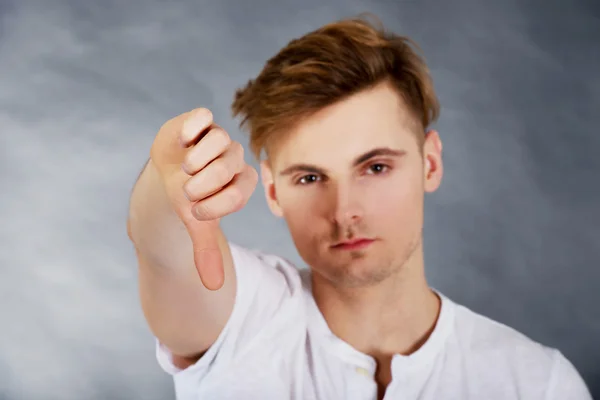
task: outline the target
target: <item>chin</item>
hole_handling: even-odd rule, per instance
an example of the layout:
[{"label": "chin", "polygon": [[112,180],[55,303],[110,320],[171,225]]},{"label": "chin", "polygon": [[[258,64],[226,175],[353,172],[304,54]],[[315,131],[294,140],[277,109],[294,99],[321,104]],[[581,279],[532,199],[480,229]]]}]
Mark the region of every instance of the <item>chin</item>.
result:
[{"label": "chin", "polygon": [[317,263],[312,264],[312,269],[336,287],[352,288],[367,287],[375,285],[385,280],[395,272],[389,260],[375,260],[363,253],[359,254],[356,252],[348,257],[344,260],[337,259],[323,260]]}]

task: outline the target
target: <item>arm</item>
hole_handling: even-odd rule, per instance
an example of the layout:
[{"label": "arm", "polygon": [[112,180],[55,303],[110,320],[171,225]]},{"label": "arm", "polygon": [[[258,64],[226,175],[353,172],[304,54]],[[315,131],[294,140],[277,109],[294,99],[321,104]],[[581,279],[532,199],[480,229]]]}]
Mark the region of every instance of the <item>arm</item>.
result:
[{"label": "arm", "polygon": [[593,400],[590,391],[579,372],[571,362],[559,351],[555,349],[553,366],[548,387],[545,398],[548,400],[570,399],[587,400]]},{"label": "arm", "polygon": [[225,279],[221,289],[214,291],[208,289],[202,284],[194,263],[192,241],[186,229],[169,204],[152,162],[149,162],[135,186],[132,194],[128,227],[130,237],[135,247],[139,268],[139,290],[142,309],[150,329],[157,338],[175,354],[185,357],[196,357],[210,346],[218,336],[231,312],[235,295],[235,281],[229,249],[221,230],[217,227],[205,233],[217,236],[222,255]]},{"label": "arm", "polygon": [[[192,149],[199,149],[199,144],[186,149],[179,145],[178,137],[186,120],[193,119],[193,115],[183,114],[163,126],[154,142],[151,158],[140,175],[131,195],[129,218],[127,224],[128,234],[135,248],[139,266],[139,289],[142,308],[149,327],[158,340],[174,354],[174,361],[183,366],[191,364],[214,343],[230,316],[235,298],[236,282],[231,253],[226,240],[214,215],[228,213],[211,207],[211,203],[223,204],[223,196],[219,199],[219,192],[197,199],[190,193],[184,194],[184,186],[188,192],[200,193],[188,182],[196,175],[208,169],[204,168],[190,175],[182,171],[180,167]],[[213,217],[202,220],[194,217],[193,209],[200,206]],[[221,283],[210,289],[204,283],[206,276],[218,278],[222,274]],[[251,180],[239,191],[252,193],[253,186]],[[241,208],[246,199],[242,199],[233,209]],[[203,126],[197,125],[198,133],[204,130]]]}]

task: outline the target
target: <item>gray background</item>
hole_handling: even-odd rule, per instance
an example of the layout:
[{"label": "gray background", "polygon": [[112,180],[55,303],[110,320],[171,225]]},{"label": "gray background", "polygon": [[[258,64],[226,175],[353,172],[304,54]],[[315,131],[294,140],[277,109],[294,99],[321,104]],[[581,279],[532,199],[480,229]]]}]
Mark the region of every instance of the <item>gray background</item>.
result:
[{"label": "gray background", "polygon": [[[596,396],[600,397],[600,269],[599,113],[600,109],[600,2],[594,1],[328,1],[100,1],[69,0],[40,2],[0,0],[0,168],[0,399],[173,399],[171,379],[160,371],[154,359],[153,341],[143,319],[137,298],[136,263],[125,229],[128,196],[158,128],[167,119],[197,106],[208,106],[231,134],[246,143],[229,111],[234,89],[256,74],[266,60],[291,39],[332,20],[366,11],[379,15],[389,28],[412,37],[423,46],[444,110],[437,126],[445,143],[446,176],[440,191],[427,197],[425,247],[430,283],[453,299],[563,351],[579,369]],[[282,222],[271,217],[258,190],[245,210],[225,220],[225,230],[237,243],[278,252],[301,263]]]}]

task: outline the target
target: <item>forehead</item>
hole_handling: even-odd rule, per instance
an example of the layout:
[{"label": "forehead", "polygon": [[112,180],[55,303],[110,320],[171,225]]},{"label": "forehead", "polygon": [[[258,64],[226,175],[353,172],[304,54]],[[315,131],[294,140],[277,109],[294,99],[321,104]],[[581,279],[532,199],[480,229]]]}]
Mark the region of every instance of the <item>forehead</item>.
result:
[{"label": "forehead", "polygon": [[404,102],[395,90],[388,85],[384,84],[358,94],[322,110],[306,119],[289,132],[279,145],[272,161],[274,169],[279,170],[296,163],[307,163],[323,166],[347,165],[358,156],[374,148],[383,147],[409,151],[417,148],[416,134],[417,124]]}]

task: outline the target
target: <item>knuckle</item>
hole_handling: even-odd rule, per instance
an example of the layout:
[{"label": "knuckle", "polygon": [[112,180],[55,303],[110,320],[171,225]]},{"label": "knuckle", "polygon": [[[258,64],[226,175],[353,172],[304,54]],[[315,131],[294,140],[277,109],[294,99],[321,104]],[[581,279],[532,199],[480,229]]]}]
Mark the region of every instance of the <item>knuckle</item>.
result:
[{"label": "knuckle", "polygon": [[242,172],[245,167],[244,153],[244,149],[242,145],[238,142],[234,142],[231,149],[232,153],[232,157],[234,168],[236,172]]},{"label": "knuckle", "polygon": [[184,194],[189,201],[193,201],[197,196],[197,194],[194,185],[193,185],[191,180],[188,180],[183,186],[183,190]]},{"label": "knuckle", "polygon": [[244,193],[240,187],[238,186],[232,186],[228,198],[231,209],[235,210],[239,208],[244,205],[245,201],[245,198]]},{"label": "knuckle", "polygon": [[189,171],[194,171],[198,163],[199,153],[197,145],[196,146],[190,149],[185,155],[183,159],[182,165]]},{"label": "knuckle", "polygon": [[252,185],[255,186],[258,182],[258,171],[254,168],[250,166],[249,169],[251,178],[252,176]]},{"label": "knuckle", "polygon": [[213,118],[213,114],[212,113],[208,108],[200,107],[201,108],[197,108],[192,111],[191,116],[193,118],[201,118],[204,120],[208,120],[212,122]]},{"label": "knuckle", "polygon": [[241,158],[243,159],[245,154],[245,150],[243,145],[239,142],[237,141],[232,144],[234,147],[234,149]]},{"label": "knuckle", "polygon": [[216,219],[218,216],[215,215],[214,211],[209,208],[205,203],[200,202],[200,203],[195,204],[193,207],[193,211],[196,218],[200,220],[207,220]]},{"label": "knuckle", "polygon": [[186,142],[191,141],[209,126],[213,123],[213,116],[211,111],[205,108],[199,108],[191,111],[186,115],[179,129],[179,134]]},{"label": "knuckle", "polygon": [[214,165],[214,169],[213,173],[215,177],[219,184],[224,184],[231,180],[232,174],[227,164],[223,163],[219,163]]},{"label": "knuckle", "polygon": [[225,148],[231,145],[231,139],[227,132],[224,129],[220,128],[214,128],[213,131],[217,141],[221,143]]},{"label": "knuckle", "polygon": [[194,164],[193,158],[190,152],[188,152],[185,156],[182,162],[182,165],[186,171],[190,171],[193,170]]}]

